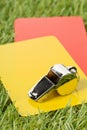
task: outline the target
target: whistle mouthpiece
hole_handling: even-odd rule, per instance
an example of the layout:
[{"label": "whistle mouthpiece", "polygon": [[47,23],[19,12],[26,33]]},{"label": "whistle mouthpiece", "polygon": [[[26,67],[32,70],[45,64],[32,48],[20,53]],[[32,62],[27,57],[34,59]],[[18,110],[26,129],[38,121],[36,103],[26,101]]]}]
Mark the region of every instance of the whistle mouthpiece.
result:
[{"label": "whistle mouthpiece", "polygon": [[55,86],[54,83],[45,76],[46,77],[44,77],[31,89],[28,94],[30,98],[34,99],[32,100],[37,100],[47,93],[49,91]]}]

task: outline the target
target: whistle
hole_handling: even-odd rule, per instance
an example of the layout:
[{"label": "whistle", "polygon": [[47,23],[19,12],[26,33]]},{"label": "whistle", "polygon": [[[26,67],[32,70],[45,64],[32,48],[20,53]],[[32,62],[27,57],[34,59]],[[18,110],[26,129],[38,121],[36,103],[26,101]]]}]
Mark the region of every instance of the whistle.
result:
[{"label": "whistle", "polygon": [[76,89],[78,82],[78,75],[76,67],[72,66],[65,66],[61,64],[57,64],[53,66],[52,66],[49,71],[47,75],[43,76],[32,88],[28,93],[28,96],[32,99],[36,101],[37,101],[43,97],[45,95],[51,91],[55,89],[59,95],[67,95],[71,93]]}]

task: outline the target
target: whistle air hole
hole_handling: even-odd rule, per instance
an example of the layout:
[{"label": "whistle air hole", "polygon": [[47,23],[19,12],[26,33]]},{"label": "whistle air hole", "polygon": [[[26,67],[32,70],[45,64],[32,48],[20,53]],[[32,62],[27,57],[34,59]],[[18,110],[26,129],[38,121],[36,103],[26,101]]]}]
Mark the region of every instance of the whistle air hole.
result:
[{"label": "whistle air hole", "polygon": [[55,85],[57,84],[60,78],[59,78],[57,74],[55,74],[51,69],[46,76],[46,77],[52,81]]}]

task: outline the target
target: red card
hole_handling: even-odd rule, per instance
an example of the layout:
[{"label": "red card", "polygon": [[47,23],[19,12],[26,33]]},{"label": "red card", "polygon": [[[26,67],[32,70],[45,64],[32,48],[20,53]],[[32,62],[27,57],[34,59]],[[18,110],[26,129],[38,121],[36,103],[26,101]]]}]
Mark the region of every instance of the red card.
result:
[{"label": "red card", "polygon": [[54,17],[52,18],[24,18],[16,19],[15,24],[15,41],[20,41],[28,39],[33,38],[44,36],[53,35],[57,37],[60,40],[64,47],[72,57],[77,63],[87,76],[87,63],[86,59],[87,53],[87,37],[83,21],[81,17]]}]

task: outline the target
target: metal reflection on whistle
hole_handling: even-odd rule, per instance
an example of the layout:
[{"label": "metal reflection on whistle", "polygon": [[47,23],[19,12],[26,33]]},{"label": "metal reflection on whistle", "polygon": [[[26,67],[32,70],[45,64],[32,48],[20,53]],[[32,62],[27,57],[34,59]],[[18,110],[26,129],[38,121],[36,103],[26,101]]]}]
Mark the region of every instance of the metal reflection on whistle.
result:
[{"label": "metal reflection on whistle", "polygon": [[67,95],[71,93],[76,89],[78,82],[79,77],[77,71],[76,67],[72,66],[65,66],[61,64],[57,64],[53,66],[52,66],[49,71],[48,74],[41,78],[32,88],[28,93],[28,96],[32,99],[36,101],[37,101],[43,97],[44,96],[51,91],[55,89],[58,93],[60,95]]}]

